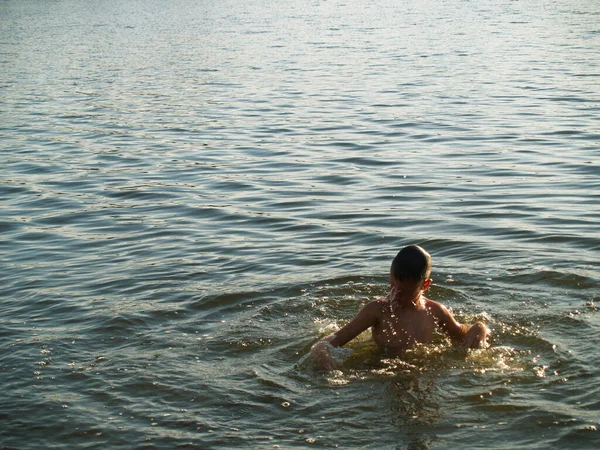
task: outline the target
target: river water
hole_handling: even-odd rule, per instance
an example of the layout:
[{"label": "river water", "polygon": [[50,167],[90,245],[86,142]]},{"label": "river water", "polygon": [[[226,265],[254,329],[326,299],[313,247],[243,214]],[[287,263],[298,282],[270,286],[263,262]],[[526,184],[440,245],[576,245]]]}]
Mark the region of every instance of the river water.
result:
[{"label": "river water", "polygon": [[[0,3],[0,192],[1,206],[0,449],[123,448],[394,448],[597,449],[600,445],[600,264],[600,3],[596,0],[281,0],[179,0],[81,1],[5,0]],[[492,331],[490,350],[467,351],[452,347],[442,336],[396,360],[380,355],[365,336],[347,346],[355,352],[334,371],[318,373],[305,355],[317,339],[347,322],[366,302],[385,294],[390,261],[407,243],[419,243],[432,254],[434,283],[429,296],[446,304],[461,322],[484,321]]]}]

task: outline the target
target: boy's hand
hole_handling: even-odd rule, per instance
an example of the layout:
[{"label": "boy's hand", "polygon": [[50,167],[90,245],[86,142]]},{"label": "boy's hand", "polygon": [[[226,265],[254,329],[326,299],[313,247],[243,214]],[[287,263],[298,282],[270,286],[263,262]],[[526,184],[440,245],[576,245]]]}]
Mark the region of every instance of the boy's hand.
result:
[{"label": "boy's hand", "polygon": [[487,342],[487,338],[489,331],[487,327],[481,322],[477,322],[471,326],[465,335],[463,339],[463,345],[468,348],[485,348],[488,346]]},{"label": "boy's hand", "polygon": [[310,353],[315,365],[318,370],[332,370],[336,368],[336,364],[330,352],[331,344],[328,342],[336,335],[331,335],[324,338],[313,345],[311,349]]}]

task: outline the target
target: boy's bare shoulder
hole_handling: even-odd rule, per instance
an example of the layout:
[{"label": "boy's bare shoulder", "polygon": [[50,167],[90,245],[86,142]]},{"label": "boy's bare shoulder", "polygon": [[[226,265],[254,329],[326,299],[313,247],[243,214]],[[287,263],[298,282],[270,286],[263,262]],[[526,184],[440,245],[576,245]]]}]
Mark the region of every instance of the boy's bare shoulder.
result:
[{"label": "boy's bare shoulder", "polygon": [[379,313],[383,312],[387,309],[389,308],[389,303],[386,298],[382,298],[380,299],[374,300],[368,303],[365,307],[370,309],[374,312],[379,312]]},{"label": "boy's bare shoulder", "polygon": [[436,301],[428,299],[429,298],[424,298],[425,302],[425,307],[437,318],[439,318],[450,315],[449,310],[442,304]]},{"label": "boy's bare shoulder", "polygon": [[380,299],[371,301],[365,305],[363,309],[367,310],[371,315],[378,319],[379,319],[388,312],[390,307],[389,302],[384,297]]}]

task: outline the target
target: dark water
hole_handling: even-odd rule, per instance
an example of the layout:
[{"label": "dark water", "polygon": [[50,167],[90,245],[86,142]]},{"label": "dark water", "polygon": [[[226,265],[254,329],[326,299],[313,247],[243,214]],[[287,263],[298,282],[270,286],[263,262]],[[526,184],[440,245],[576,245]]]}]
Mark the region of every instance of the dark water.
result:
[{"label": "dark water", "polygon": [[[600,447],[600,317],[596,309],[600,299],[600,4],[595,0],[301,1],[50,1],[0,1],[0,191],[1,207],[0,448],[403,448],[594,449]],[[348,321],[364,303],[384,293],[390,261],[401,246],[414,242],[423,245],[435,260],[431,297],[450,306],[460,321],[484,320],[493,332],[491,349],[466,353],[441,340],[410,352],[404,360],[382,358],[365,337],[349,346],[355,351],[337,372],[315,373],[305,356],[314,340]]]}]

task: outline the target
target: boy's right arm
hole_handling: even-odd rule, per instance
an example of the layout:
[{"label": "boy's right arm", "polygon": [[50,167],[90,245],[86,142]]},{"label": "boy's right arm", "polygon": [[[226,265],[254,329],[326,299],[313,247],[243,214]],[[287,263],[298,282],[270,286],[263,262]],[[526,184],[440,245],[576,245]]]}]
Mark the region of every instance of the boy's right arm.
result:
[{"label": "boy's right arm", "polygon": [[334,334],[328,337],[327,339],[332,346],[339,347],[344,345],[370,327],[376,324],[379,316],[379,312],[381,307],[379,301],[372,301],[361,309],[355,318]]},{"label": "boy's right arm", "polygon": [[357,336],[368,328],[376,324],[379,316],[380,306],[376,300],[363,307],[356,317],[346,325],[334,334],[327,336],[312,346],[311,353],[317,366],[321,369],[325,369],[329,370],[335,368],[335,363],[328,350],[328,346],[338,347],[342,346]]}]

